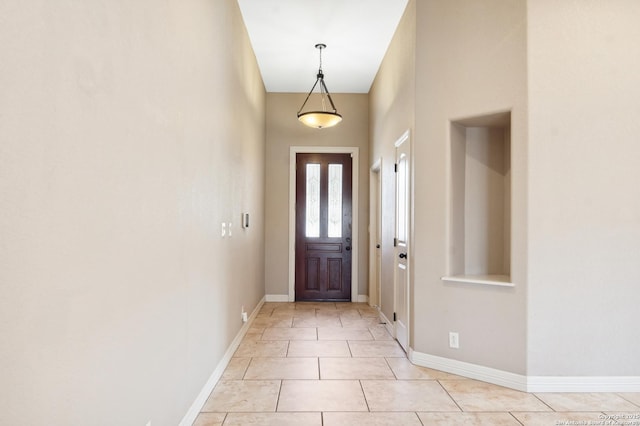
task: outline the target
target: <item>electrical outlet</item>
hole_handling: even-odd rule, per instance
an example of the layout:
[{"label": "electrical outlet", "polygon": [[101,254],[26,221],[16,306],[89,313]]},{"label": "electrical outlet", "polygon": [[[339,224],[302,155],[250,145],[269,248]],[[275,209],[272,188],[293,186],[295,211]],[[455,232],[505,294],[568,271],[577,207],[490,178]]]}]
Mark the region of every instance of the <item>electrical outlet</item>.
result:
[{"label": "electrical outlet", "polygon": [[232,237],[232,224],[230,221],[228,224],[228,236],[231,237]]},{"label": "electrical outlet", "polygon": [[227,231],[227,227],[226,223],[223,222],[221,225],[221,236],[223,239],[226,235]]},{"label": "electrical outlet", "polygon": [[454,349],[458,349],[459,347],[459,334],[456,332],[449,332],[449,347]]},{"label": "electrical outlet", "polygon": [[242,306],[241,309],[241,319],[243,323],[246,323],[248,321],[248,317],[247,314],[244,309],[244,306]]}]

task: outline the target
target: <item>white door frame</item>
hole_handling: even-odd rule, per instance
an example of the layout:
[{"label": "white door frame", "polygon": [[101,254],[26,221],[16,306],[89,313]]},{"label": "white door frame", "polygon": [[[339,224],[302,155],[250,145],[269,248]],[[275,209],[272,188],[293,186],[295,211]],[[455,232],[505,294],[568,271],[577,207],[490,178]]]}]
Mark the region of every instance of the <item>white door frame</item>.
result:
[{"label": "white door frame", "polygon": [[350,153],[352,158],[352,261],[351,284],[351,298],[352,302],[359,302],[358,290],[359,242],[359,223],[358,219],[359,211],[358,199],[359,191],[358,171],[359,167],[359,147],[331,147],[309,146],[290,146],[289,200],[289,291],[288,298],[289,302],[295,301],[295,222],[296,216],[295,212],[296,202],[296,154],[301,153]]},{"label": "white door frame", "polygon": [[[382,234],[381,226],[382,208],[382,158],[378,158],[373,164],[370,169],[370,188],[369,235],[369,305],[374,306],[381,307],[381,272],[380,249],[375,246],[381,243],[380,239]],[[374,180],[377,176],[377,185],[373,185]]]}]

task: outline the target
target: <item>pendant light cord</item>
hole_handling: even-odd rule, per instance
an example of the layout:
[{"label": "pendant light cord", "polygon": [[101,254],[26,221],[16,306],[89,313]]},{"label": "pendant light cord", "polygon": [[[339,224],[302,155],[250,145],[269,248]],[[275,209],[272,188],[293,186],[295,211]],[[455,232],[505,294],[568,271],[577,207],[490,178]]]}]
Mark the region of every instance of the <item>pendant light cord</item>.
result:
[{"label": "pendant light cord", "polygon": [[317,44],[315,47],[319,49],[319,68],[316,81],[309,92],[298,113],[299,117],[313,91],[320,82],[320,91],[321,103],[323,111],[327,112],[326,98],[328,98],[333,114],[337,113],[336,109],[330,94],[324,82],[324,75],[322,69],[322,51],[326,46],[323,44]]}]

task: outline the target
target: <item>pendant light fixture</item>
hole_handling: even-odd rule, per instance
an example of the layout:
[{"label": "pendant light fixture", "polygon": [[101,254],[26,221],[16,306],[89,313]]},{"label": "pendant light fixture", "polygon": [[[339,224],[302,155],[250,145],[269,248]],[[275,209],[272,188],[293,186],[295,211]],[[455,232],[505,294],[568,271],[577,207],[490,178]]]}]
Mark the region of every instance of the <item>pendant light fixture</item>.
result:
[{"label": "pendant light fixture", "polygon": [[[342,116],[338,114],[330,94],[324,81],[324,75],[322,69],[322,49],[326,48],[326,44],[316,44],[315,46],[320,52],[320,57],[319,68],[316,81],[312,87],[308,95],[297,114],[298,120],[307,126],[320,129],[335,126],[342,120]],[[316,110],[304,112],[302,111],[314,90],[319,84],[320,99],[322,110]],[[331,108],[327,111],[327,99]]]}]

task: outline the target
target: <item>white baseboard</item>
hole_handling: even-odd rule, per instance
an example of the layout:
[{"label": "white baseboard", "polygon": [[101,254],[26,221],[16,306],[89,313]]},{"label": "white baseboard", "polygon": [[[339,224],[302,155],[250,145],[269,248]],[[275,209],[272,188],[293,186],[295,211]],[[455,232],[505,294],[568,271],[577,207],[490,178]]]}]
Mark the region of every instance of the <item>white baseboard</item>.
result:
[{"label": "white baseboard", "polygon": [[289,302],[289,295],[287,294],[281,295],[283,294],[267,294],[265,297],[265,301],[268,302]]},{"label": "white baseboard", "polygon": [[[289,302],[289,295],[285,294],[284,295],[280,294],[267,294],[265,297],[265,301],[268,302]],[[359,303],[368,303],[368,295],[357,295],[356,299],[355,301]]]},{"label": "white baseboard", "polygon": [[417,352],[409,348],[409,359],[416,365],[438,370],[502,386],[522,391],[527,391],[527,385],[525,376],[491,368],[469,363]]},{"label": "white baseboard", "polygon": [[202,389],[178,426],[191,426],[195,421],[205,403],[219,380],[245,335],[248,329],[260,310],[265,301],[264,297],[257,305],[251,314],[248,320],[240,330],[234,339]]},{"label": "white baseboard", "polygon": [[409,348],[409,359],[416,365],[434,369],[526,392],[542,393],[547,392],[640,392],[640,376],[527,376],[469,363],[417,352]]}]

